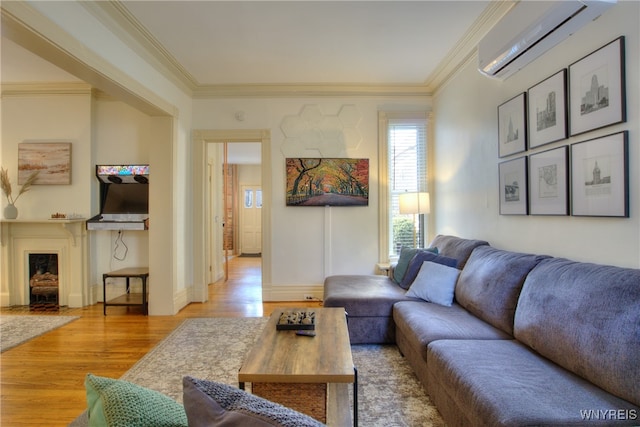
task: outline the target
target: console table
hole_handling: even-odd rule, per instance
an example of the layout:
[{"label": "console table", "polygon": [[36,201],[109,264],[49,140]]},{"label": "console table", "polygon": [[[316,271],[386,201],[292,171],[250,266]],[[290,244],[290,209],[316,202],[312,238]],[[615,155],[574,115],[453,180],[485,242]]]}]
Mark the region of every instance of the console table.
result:
[{"label": "console table", "polygon": [[[117,270],[103,274],[103,291],[104,301],[103,314],[106,315],[106,310],[107,306],[141,306],[145,315],[148,315],[148,306],[147,283],[149,272],[148,267],[131,267]],[[107,278],[126,278],[126,293],[111,300],[107,301]],[[130,278],[139,278],[142,283],[142,293],[130,293]]]}]

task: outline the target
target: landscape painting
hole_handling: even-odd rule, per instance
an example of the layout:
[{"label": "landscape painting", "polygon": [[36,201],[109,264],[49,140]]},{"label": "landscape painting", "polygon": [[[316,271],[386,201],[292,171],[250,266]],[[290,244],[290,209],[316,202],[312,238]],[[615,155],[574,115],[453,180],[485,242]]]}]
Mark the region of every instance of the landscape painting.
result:
[{"label": "landscape painting", "polygon": [[44,185],[71,184],[71,143],[44,143],[20,143],[18,150],[18,184],[23,184],[34,171],[40,171],[34,184]]},{"label": "landscape painting", "polygon": [[286,167],[287,184],[286,193],[286,206],[367,206],[369,193],[369,159],[333,158],[286,158]]}]

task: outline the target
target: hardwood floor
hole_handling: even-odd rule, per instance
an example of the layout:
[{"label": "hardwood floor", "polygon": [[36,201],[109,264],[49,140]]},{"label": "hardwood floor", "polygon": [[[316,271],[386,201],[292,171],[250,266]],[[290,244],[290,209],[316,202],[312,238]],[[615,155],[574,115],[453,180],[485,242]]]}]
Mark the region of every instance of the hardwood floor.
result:
[{"label": "hardwood floor", "polygon": [[[107,316],[103,316],[102,304],[83,308],[62,310],[59,314],[82,316],[79,319],[7,351],[0,356],[0,426],[66,426],[86,408],[86,397],[84,387],[84,377],[88,373],[114,378],[121,376],[186,318],[195,317],[255,317],[268,316],[277,307],[308,307],[319,306],[320,302],[279,302],[263,303],[261,299],[261,259],[236,257],[229,262],[229,280],[209,284],[209,301],[205,303],[192,303],[174,316],[143,316],[140,309],[124,307],[107,307]],[[20,314],[9,308],[1,308],[0,314]]]}]

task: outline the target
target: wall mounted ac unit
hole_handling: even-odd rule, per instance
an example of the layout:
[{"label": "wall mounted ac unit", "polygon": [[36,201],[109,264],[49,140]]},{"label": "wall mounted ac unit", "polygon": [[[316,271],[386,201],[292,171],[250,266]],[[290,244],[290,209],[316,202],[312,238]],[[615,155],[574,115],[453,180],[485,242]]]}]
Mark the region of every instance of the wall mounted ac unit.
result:
[{"label": "wall mounted ac unit", "polygon": [[480,42],[478,46],[479,72],[489,77],[505,79],[521,69],[526,65],[537,58],[549,49],[562,41],[586,24],[599,17],[602,13],[615,4],[617,0],[582,0],[561,0],[559,1],[520,1],[494,26]]}]

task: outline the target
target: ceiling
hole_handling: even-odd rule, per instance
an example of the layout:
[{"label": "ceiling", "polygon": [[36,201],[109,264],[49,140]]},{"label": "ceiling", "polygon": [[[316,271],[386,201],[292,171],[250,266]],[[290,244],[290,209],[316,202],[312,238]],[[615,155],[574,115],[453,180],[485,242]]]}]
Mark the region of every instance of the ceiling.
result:
[{"label": "ceiling", "polygon": [[[330,85],[345,87],[355,86],[420,87],[422,93],[431,89],[429,83],[445,62],[452,56],[490,7],[491,1],[428,1],[424,0],[402,1],[305,1],[216,1],[123,1],[83,2],[85,8],[127,41],[136,40],[134,49],[146,49],[139,54],[154,58],[154,63],[195,97],[214,88],[233,86],[234,90],[273,85],[310,85],[321,90]],[[0,80],[4,83],[69,82],[77,78],[3,37]]]},{"label": "ceiling", "polygon": [[[111,20],[103,19],[103,23],[118,22],[121,30],[140,40],[167,64],[171,64],[172,72],[193,89],[214,85],[302,84],[423,85],[466,34],[490,3],[486,1],[239,1],[123,1],[114,2],[86,2],[86,8],[96,16],[110,16]],[[14,45],[7,43],[7,50],[3,38],[2,67],[2,82],[38,81],[50,78],[65,82],[69,77],[41,64]]]}]

